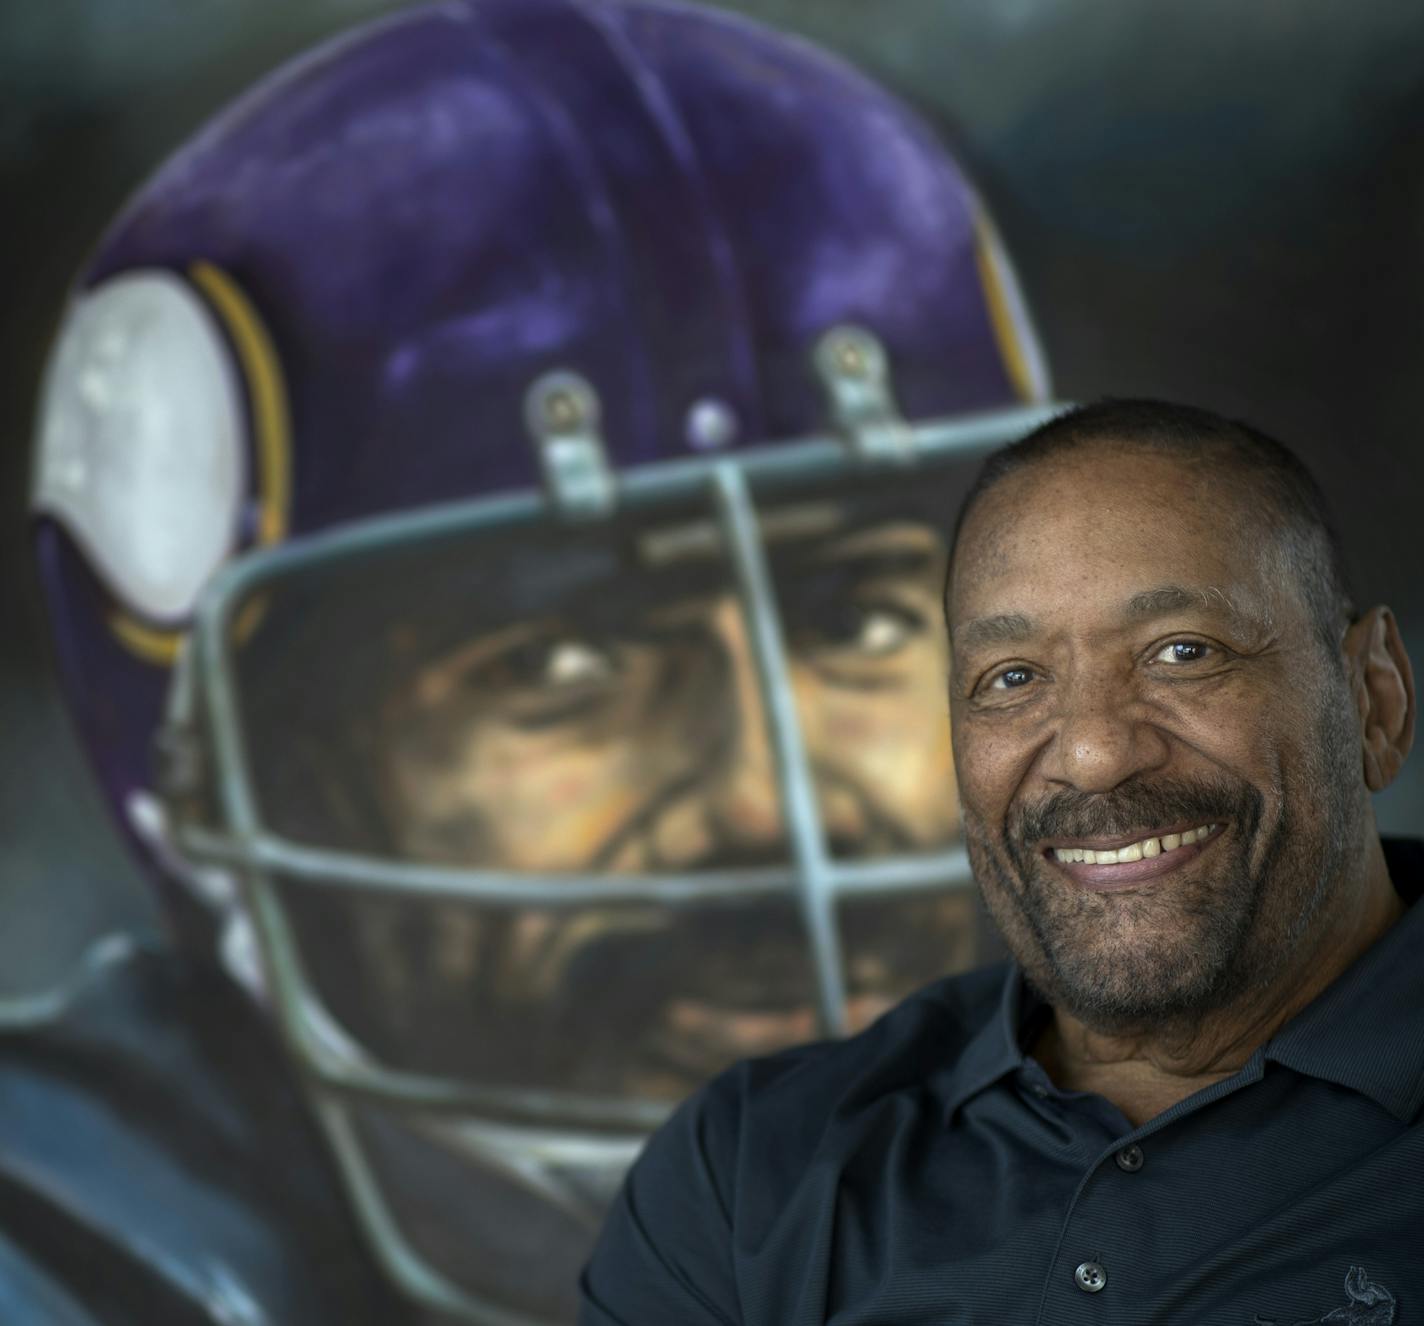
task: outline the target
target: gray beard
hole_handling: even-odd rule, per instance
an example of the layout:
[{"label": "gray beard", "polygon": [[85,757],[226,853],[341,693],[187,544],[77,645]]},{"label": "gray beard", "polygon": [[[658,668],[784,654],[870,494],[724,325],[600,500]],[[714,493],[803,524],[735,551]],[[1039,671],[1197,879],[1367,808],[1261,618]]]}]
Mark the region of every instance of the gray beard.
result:
[{"label": "gray beard", "polygon": [[[1101,795],[1067,791],[1012,812],[999,839],[966,809],[964,828],[971,865],[990,913],[1026,976],[1048,1001],[1103,1034],[1190,1034],[1202,1015],[1231,1004],[1272,982],[1304,944],[1360,840],[1364,815],[1357,794],[1357,737],[1348,716],[1332,705],[1319,724],[1318,767],[1308,771],[1294,797],[1274,788],[1280,811],[1273,824],[1264,824],[1266,798],[1248,782],[1227,778],[1130,782]],[[1210,869],[1186,867],[1192,878],[1120,893],[1096,893],[1070,885],[1029,844],[1051,838],[1125,834],[1173,822],[1228,824],[1225,837],[1214,844]]]}]

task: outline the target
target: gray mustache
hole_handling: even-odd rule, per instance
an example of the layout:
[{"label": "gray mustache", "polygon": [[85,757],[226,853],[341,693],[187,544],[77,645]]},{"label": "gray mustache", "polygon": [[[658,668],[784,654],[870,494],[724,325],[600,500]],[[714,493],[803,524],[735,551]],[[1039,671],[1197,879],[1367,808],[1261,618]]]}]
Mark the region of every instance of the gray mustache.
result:
[{"label": "gray mustache", "polygon": [[1069,789],[1023,807],[1006,823],[1005,848],[1020,862],[1032,854],[1034,844],[1045,839],[1125,835],[1185,820],[1205,822],[1232,820],[1246,829],[1248,835],[1259,821],[1264,802],[1260,792],[1246,784],[1219,780],[1158,779],[1151,782],[1130,782],[1104,793],[1085,793]]}]

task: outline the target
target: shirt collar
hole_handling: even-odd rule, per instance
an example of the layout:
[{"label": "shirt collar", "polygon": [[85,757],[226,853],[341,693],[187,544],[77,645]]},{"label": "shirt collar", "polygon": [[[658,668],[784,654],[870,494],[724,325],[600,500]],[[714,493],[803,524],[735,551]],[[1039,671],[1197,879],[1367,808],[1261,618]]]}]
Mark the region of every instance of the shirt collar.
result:
[{"label": "shirt collar", "polygon": [[1341,1085],[1368,1096],[1403,1122],[1413,1121],[1424,1104],[1424,965],[1419,956],[1424,949],[1424,902],[1416,901],[1424,884],[1424,843],[1384,840],[1386,858],[1396,889],[1411,905],[1402,918],[1310,1004],[1286,1024],[1264,1048],[1265,1058],[1301,1073]]},{"label": "shirt collar", "polygon": [[1016,964],[1004,963],[1000,996],[995,1011],[968,1041],[956,1064],[944,1096],[946,1122],[970,1098],[1007,1075],[1022,1068],[1025,1060],[1020,1037],[1026,1022],[1042,1005],[1037,996],[1028,989]]}]

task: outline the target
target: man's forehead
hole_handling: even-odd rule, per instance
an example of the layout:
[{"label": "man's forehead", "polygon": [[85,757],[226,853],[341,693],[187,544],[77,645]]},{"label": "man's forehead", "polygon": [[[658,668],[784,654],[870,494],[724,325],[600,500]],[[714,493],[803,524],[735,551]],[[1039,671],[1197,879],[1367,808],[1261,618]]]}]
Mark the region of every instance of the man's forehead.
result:
[{"label": "man's forehead", "polygon": [[[1129,626],[1151,623],[1185,613],[1221,623],[1237,639],[1249,639],[1271,632],[1275,623],[1272,603],[1242,586],[1164,584],[1128,594],[1117,602],[1106,605],[1114,624]],[[1031,641],[1043,628],[1054,625],[1024,612],[1010,611],[954,619],[951,624],[951,643],[956,652]],[[1074,619],[1087,616],[1070,610],[1066,615]]]},{"label": "man's forehead", "polygon": [[1007,475],[983,496],[966,521],[956,551],[947,610],[951,626],[978,617],[1038,614],[1045,606],[1109,608],[1124,616],[1139,616],[1148,595],[1157,607],[1215,606],[1239,616],[1268,614],[1277,559],[1272,527],[1222,470],[1198,460],[1122,448],[1090,446]]}]

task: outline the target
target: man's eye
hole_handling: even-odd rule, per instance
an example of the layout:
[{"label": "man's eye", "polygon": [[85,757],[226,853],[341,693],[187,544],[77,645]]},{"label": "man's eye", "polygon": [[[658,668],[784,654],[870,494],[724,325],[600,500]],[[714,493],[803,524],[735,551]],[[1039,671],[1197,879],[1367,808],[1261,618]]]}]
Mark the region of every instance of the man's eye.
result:
[{"label": "man's eye", "polygon": [[1153,660],[1177,665],[1202,661],[1213,652],[1211,646],[1199,641],[1183,640],[1169,643],[1159,650]]},{"label": "man's eye", "polygon": [[1002,670],[990,679],[989,689],[1006,690],[1016,689],[1028,684],[1033,680],[1034,674],[1032,670],[1026,667],[1013,667]]}]

